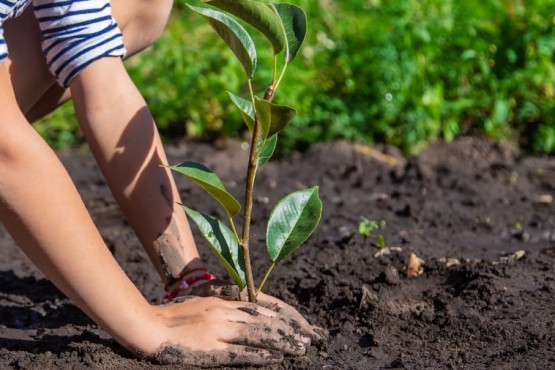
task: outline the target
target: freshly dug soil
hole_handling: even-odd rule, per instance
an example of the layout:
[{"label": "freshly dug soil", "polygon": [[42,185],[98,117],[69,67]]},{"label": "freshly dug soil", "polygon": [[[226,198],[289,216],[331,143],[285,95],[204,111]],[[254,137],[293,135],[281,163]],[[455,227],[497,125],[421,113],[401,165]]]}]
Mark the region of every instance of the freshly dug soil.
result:
[{"label": "freshly dug soil", "polygon": [[[254,273],[259,280],[268,265],[263,245],[265,221],[273,205],[286,193],[318,184],[325,208],[320,225],[309,241],[272,273],[265,290],[298,308],[311,322],[330,331],[328,341],[314,344],[305,357],[287,359],[274,369],[554,369],[555,365],[555,158],[526,157],[507,145],[474,138],[463,138],[451,143],[435,143],[417,157],[405,158],[389,147],[369,147],[341,142],[318,145],[307,152],[271,162],[261,169],[257,181],[253,231]],[[26,369],[77,368],[130,369],[174,369],[180,366],[140,361],[116,343],[57,290],[30,263],[0,227],[0,368]],[[64,152],[59,155],[69,170],[111,251],[146,297],[153,302],[162,302],[163,288],[143,249],[119,212],[90,154]],[[231,192],[241,199],[247,153],[234,141],[218,147],[186,141],[166,146],[171,163],[196,159],[215,169]],[[177,177],[185,203],[206,213],[223,216],[220,208],[190,181]],[[223,278],[228,278],[200,236],[196,237],[207,265]],[[382,226],[366,238],[357,232],[361,217],[377,221]],[[377,235],[381,233],[389,249],[377,255]],[[426,261],[420,266],[407,267],[411,253]]]}]

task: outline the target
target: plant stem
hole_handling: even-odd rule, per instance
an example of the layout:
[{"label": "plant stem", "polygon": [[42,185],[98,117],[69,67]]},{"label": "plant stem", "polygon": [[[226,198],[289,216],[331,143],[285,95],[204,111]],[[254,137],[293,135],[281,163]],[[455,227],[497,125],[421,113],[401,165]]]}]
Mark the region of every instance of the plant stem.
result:
[{"label": "plant stem", "polygon": [[[251,142],[249,159],[245,192],[243,226],[241,245],[243,252],[243,256],[245,269],[248,297],[250,302],[256,302],[256,294],[250,259],[249,247],[250,237],[250,229],[253,200],[253,191],[257,168],[258,156],[258,138],[260,134],[260,124],[257,115],[255,111],[255,119]],[[251,93],[251,98],[254,103],[253,91],[251,80],[249,78],[249,89]]]},{"label": "plant stem", "polygon": [[271,266],[269,268],[260,284],[258,288],[257,293],[258,294],[260,293],[268,277],[272,271],[276,264],[276,262],[273,262]]},{"label": "plant stem", "polygon": [[[253,189],[257,166],[257,146],[254,138],[251,143],[251,147],[248,168],[245,192],[244,209],[244,215],[243,230],[241,246],[242,247],[246,278],[248,295],[250,302],[256,302],[256,294],[255,290],[249,251],[250,233],[250,222],[251,224]],[[253,133],[253,138],[258,137],[259,127],[258,121],[256,118]]]},{"label": "plant stem", "polygon": [[273,99],[275,92],[276,80],[272,80],[272,81],[268,87],[265,92],[264,99],[265,100],[271,102]]}]

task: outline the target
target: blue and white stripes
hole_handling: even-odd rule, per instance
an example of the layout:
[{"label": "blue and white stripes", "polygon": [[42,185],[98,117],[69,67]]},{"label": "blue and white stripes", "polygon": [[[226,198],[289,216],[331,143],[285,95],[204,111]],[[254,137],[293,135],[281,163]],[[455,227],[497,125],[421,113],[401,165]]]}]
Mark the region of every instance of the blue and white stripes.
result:
[{"label": "blue and white stripes", "polygon": [[7,46],[3,36],[3,30],[0,26],[0,61],[4,60],[7,56]]},{"label": "blue and white stripes", "polygon": [[[33,0],[33,9],[42,33],[42,46],[50,70],[60,85],[67,87],[69,83],[81,70],[94,61],[105,56],[116,56],[123,57],[126,51],[123,45],[122,34],[111,14],[109,0]],[[0,36],[0,53],[2,53],[2,44],[4,40]],[[10,0],[0,0],[0,4],[10,2]]]}]

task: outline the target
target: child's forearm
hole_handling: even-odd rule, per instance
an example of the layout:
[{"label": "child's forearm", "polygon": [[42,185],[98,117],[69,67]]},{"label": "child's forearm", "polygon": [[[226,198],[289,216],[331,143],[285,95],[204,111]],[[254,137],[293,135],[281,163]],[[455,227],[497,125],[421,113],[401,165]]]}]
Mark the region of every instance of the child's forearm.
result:
[{"label": "child's forearm", "polygon": [[116,58],[104,58],[85,69],[71,84],[71,90],[78,118],[93,153],[122,211],[144,246],[162,278],[166,282],[177,276],[186,266],[195,267],[199,257],[185,214],[179,205],[179,196],[170,170],[161,166],[167,166],[167,160],[154,122],[145,102],[128,76],[120,60]]}]

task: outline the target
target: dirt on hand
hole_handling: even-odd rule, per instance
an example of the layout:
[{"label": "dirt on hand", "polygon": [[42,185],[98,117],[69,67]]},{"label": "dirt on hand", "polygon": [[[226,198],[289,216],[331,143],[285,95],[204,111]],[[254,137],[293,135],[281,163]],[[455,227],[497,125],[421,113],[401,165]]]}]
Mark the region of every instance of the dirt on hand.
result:
[{"label": "dirt on hand", "polygon": [[[321,223],[307,243],[275,269],[264,290],[297,308],[311,323],[326,330],[328,338],[312,345],[304,357],[287,356],[271,369],[550,369],[555,367],[555,158],[527,157],[507,145],[476,138],[462,138],[451,143],[435,143],[417,157],[403,157],[393,148],[378,146],[372,148],[341,142],[317,145],[305,153],[269,162],[258,172],[253,219],[252,255],[255,278],[259,280],[270,264],[264,247],[265,223],[273,205],[291,191],[319,184],[324,210]],[[157,361],[141,360],[115,342],[56,289],[32,265],[1,227],[0,232],[0,368],[27,369],[66,368],[139,369],[183,369],[170,351]],[[58,154],[72,175],[108,246],[135,284],[151,302],[162,303],[166,293],[140,244],[121,215],[91,155],[71,151]],[[218,150],[207,144],[186,141],[166,146],[171,164],[192,159],[206,164],[220,175],[227,189],[240,199],[247,156],[240,143],[230,142]],[[223,210],[191,182],[176,177],[185,205],[225,218]],[[360,218],[378,221],[386,247],[378,251],[374,240],[357,234]],[[220,278],[230,280],[197,231],[195,237],[208,268]],[[419,266],[417,276],[409,277],[405,272],[413,253],[426,263]]]}]

